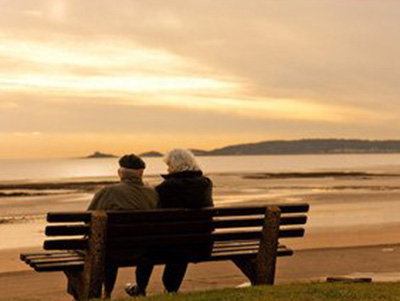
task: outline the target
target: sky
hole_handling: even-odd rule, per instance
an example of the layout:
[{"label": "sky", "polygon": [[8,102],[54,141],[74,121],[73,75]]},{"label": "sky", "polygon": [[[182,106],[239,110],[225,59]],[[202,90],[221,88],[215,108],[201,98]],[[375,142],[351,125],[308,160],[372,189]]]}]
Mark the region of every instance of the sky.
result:
[{"label": "sky", "polygon": [[0,158],[44,158],[75,157],[98,151],[120,154],[153,150],[163,151],[176,147],[211,149],[233,144],[271,140],[286,140],[308,138],[400,139],[400,41],[398,31],[400,27],[400,0],[374,0],[164,0],[0,0]]}]

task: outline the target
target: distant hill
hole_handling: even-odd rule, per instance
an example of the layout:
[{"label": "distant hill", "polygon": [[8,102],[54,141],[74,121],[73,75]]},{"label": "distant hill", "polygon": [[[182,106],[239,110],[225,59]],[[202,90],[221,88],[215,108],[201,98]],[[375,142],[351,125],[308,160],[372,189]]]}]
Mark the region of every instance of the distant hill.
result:
[{"label": "distant hill", "polygon": [[163,155],[162,153],[155,151],[148,151],[150,152],[146,152],[139,155],[141,157],[162,157]]},{"label": "distant hill", "polygon": [[85,158],[89,159],[102,158],[114,158],[118,157],[112,154],[109,154],[96,151],[92,154],[88,156],[84,157]]},{"label": "distant hill", "polygon": [[[189,149],[195,156],[215,156],[250,155],[283,155],[306,154],[361,154],[384,153],[400,153],[400,140],[371,140],[349,139],[303,139],[299,140],[286,140],[266,141],[254,143],[232,145],[208,151],[195,149]],[[96,152],[91,155],[84,158],[115,158],[115,155],[98,152]],[[151,151],[140,154],[141,157],[163,157],[162,153],[155,151]]]},{"label": "distant hill", "polygon": [[303,140],[285,141],[269,141],[254,143],[233,145],[213,150],[208,152],[208,155],[212,156],[231,155],[266,155],[303,154],[347,154],[384,153],[400,153],[400,140],[369,140],[347,139],[301,139]]},{"label": "distant hill", "polygon": [[188,149],[196,156],[205,156],[209,155],[210,152],[208,151],[196,149]]}]

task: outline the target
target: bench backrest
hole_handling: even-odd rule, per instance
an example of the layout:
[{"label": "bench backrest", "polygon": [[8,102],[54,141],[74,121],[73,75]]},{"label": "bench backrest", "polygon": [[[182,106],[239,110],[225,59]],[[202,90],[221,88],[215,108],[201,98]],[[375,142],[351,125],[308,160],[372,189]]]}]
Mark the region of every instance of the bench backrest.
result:
[{"label": "bench backrest", "polygon": [[[119,265],[129,265],[133,263],[126,260],[138,249],[144,247],[157,250],[168,248],[185,248],[192,247],[192,260],[201,260],[201,255],[195,252],[208,244],[217,244],[219,253],[228,252],[232,242],[240,243],[245,251],[247,247],[258,243],[262,235],[262,230],[266,222],[265,216],[266,206],[261,207],[240,207],[208,208],[192,210],[188,209],[167,209],[148,211],[108,211],[106,215],[107,223],[106,245],[108,254],[114,254],[114,258],[120,259]],[[49,213],[47,219],[49,223],[62,223],[62,225],[54,225],[46,226],[46,236],[70,236],[70,239],[60,238],[45,241],[44,246],[45,250],[72,250],[87,249],[90,233],[93,212],[62,212],[58,213]],[[279,238],[287,238],[300,237],[304,235],[304,228],[300,226],[305,224],[307,220],[305,213],[309,210],[309,204],[279,204],[280,217]],[[226,242],[227,247],[223,249]]]}]

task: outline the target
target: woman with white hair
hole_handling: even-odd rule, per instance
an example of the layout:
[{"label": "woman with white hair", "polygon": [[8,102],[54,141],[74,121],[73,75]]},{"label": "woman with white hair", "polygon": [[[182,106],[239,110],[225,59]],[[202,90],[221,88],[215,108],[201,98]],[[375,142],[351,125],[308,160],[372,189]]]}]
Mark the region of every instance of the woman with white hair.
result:
[{"label": "woman with white hair", "polygon": [[[162,176],[165,180],[155,188],[158,193],[160,198],[160,204],[161,208],[188,208],[193,209],[207,207],[213,207],[212,190],[212,183],[210,179],[204,176],[198,165],[194,156],[190,151],[182,149],[173,149],[165,155],[164,160],[168,167],[168,174]],[[170,262],[166,264],[163,275],[163,283],[167,292],[177,292],[182,282],[187,269],[188,263],[182,260],[187,253],[194,248],[199,252],[210,253],[212,245],[197,244],[178,250],[163,250],[164,255],[170,252],[172,257],[177,257],[181,260],[174,262]],[[146,295],[146,287],[140,287],[136,285],[127,284],[126,291],[130,296]],[[141,278],[147,278],[147,284],[151,274],[151,270],[143,269],[143,272],[137,270],[136,273],[142,276]]]},{"label": "woman with white hair", "polygon": [[160,197],[160,203],[162,208],[192,208],[190,209],[214,206],[213,205],[212,194],[212,183],[210,179],[204,176],[198,165],[194,156],[190,151],[182,149],[173,149],[165,155],[164,160],[168,167],[168,174],[163,176],[164,180],[156,189]]}]

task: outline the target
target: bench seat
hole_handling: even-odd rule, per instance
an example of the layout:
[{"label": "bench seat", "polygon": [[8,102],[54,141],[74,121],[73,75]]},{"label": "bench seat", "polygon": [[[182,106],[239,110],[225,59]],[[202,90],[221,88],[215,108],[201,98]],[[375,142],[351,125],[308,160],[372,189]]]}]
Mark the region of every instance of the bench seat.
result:
[{"label": "bench seat", "polygon": [[[80,254],[73,251],[68,251],[64,252],[55,252],[33,253],[29,253],[21,254],[20,258],[37,272],[44,272],[63,271],[67,269],[78,271],[83,270],[85,257],[82,253]],[[195,258],[191,261],[192,263],[212,261],[222,261],[229,260],[235,257],[256,257],[258,253],[259,245],[256,241],[251,244],[236,242],[228,244],[216,244],[213,249],[211,254],[209,257]],[[282,245],[278,247],[277,257],[280,257],[293,255],[293,251],[285,246]],[[132,261],[119,266],[131,266],[136,264],[136,262]],[[163,261],[154,260],[153,264],[163,264]]]}]

